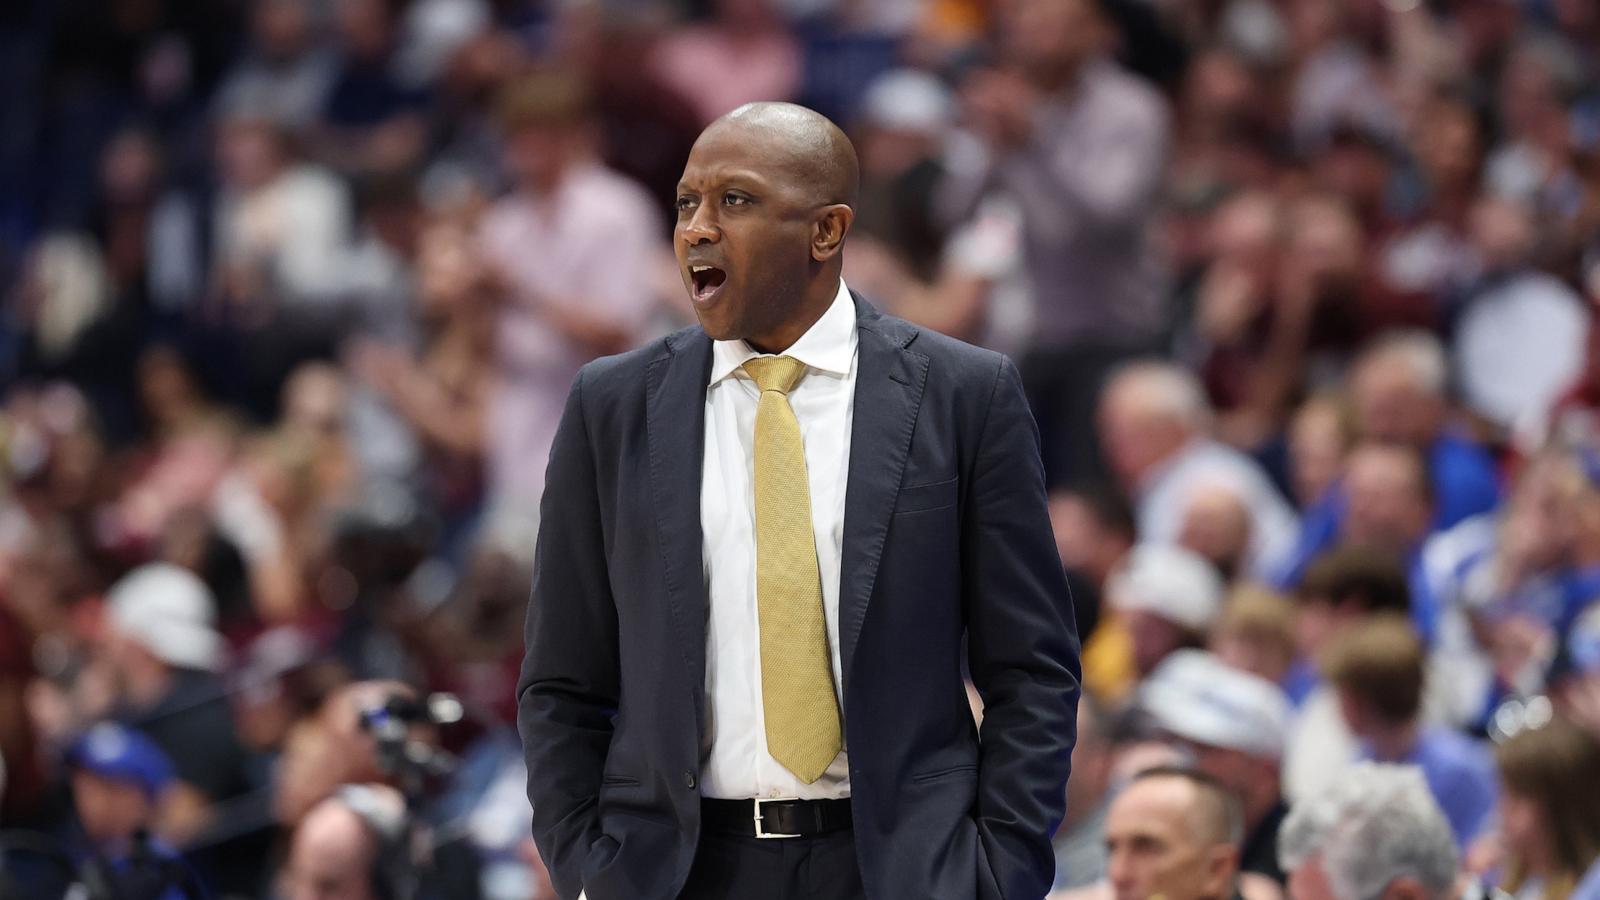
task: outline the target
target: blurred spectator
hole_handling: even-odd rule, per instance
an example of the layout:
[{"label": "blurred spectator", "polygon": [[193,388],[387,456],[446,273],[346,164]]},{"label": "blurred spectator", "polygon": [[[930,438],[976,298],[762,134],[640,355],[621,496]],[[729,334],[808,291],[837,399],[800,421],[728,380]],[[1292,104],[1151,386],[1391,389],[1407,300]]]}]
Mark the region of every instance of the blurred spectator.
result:
[{"label": "blurred spectator", "polygon": [[1350,380],[1357,427],[1363,439],[1403,444],[1425,455],[1435,506],[1432,529],[1445,529],[1470,516],[1493,509],[1498,499],[1497,478],[1493,462],[1484,449],[1447,425],[1446,387],[1450,376],[1444,348],[1434,336],[1421,332],[1394,332],[1370,344],[1352,367]]},{"label": "blurred spectator", "polygon": [[[1368,345],[1351,370],[1352,402],[1356,429],[1365,443],[1380,442],[1408,448],[1422,455],[1432,510],[1428,531],[1441,531],[1471,516],[1494,509],[1499,495],[1494,463],[1481,447],[1446,426],[1446,387],[1448,374],[1444,350],[1435,337],[1422,332],[1394,332]],[[1314,499],[1303,523],[1298,547],[1281,580],[1292,586],[1300,566],[1341,539],[1352,540],[1352,530],[1363,535],[1359,540],[1382,541],[1379,546],[1402,548],[1415,546],[1418,538],[1409,527],[1396,534],[1373,523],[1350,523],[1353,485],[1340,481]],[[1369,458],[1361,465],[1361,474],[1370,482],[1375,476],[1375,465]],[[1369,519],[1374,511],[1369,501],[1365,514]],[[1357,464],[1353,458],[1346,462],[1353,472]]]},{"label": "blurred spectator", "polygon": [[1238,801],[1221,782],[1200,772],[1174,768],[1157,768],[1143,772],[1118,794],[1108,814],[1106,840],[1109,857],[1107,876],[1116,900],[1137,900],[1157,896],[1180,900],[1226,900],[1238,894],[1234,882],[1238,871],[1244,826]]},{"label": "blurred spectator", "polygon": [[1150,677],[1139,693],[1139,706],[1157,730],[1193,753],[1195,767],[1220,783],[1242,803],[1242,841],[1238,842],[1240,871],[1262,875],[1282,885],[1286,879],[1277,858],[1277,835],[1286,811],[1279,785],[1289,707],[1281,690],[1271,682],[1230,667],[1205,651],[1185,650],[1172,654]]},{"label": "blurred spectator", "polygon": [[1201,647],[1222,606],[1223,583],[1205,560],[1178,547],[1146,544],[1135,547],[1111,576],[1106,587],[1108,603],[1128,632],[1134,672],[1140,681],[1151,674],[1170,655],[1180,649]]},{"label": "blurred spectator", "polygon": [[205,585],[194,574],[169,564],[157,563],[138,568],[112,587],[107,598],[107,643],[104,657],[118,692],[114,713],[118,719],[148,734],[172,761],[179,784],[165,812],[163,832],[180,844],[210,824],[215,804],[242,793],[246,786],[245,758],[217,672],[226,664],[226,647],[214,624],[214,601]]},{"label": "blurred spectator", "polygon": [[1022,360],[1023,378],[1042,433],[1048,478],[1053,486],[1102,472],[1091,436],[1095,393],[1106,373],[1123,359],[1153,350],[1168,325],[1164,270],[1149,234],[1169,148],[1166,104],[1152,88],[1117,68],[1105,55],[1111,36],[1098,5],[1090,0],[1025,0],[1000,9],[999,66],[969,73],[960,93],[965,127],[945,158],[947,175],[940,201],[947,222],[964,220],[992,192],[1006,193],[1021,209],[1024,261],[1036,302],[1033,344]]},{"label": "blurred spectator", "polygon": [[1260,575],[1274,571],[1292,544],[1297,519],[1282,495],[1253,461],[1210,437],[1211,411],[1193,378],[1175,366],[1151,362],[1131,365],[1118,371],[1107,385],[1100,401],[1100,432],[1107,458],[1118,478],[1135,500],[1141,539],[1158,543],[1177,542],[1196,494],[1204,487],[1226,490],[1249,511],[1249,538],[1244,571]]},{"label": "blurred spectator", "polygon": [[801,50],[793,34],[785,26],[772,0],[712,0],[712,15],[707,21],[675,31],[660,43],[651,57],[643,61],[659,79],[689,100],[699,116],[701,127],[746,102],[794,99],[799,90],[801,73]]},{"label": "blurred spectator", "polygon": [[333,5],[338,44],[339,63],[318,121],[319,157],[342,172],[362,174],[396,172],[415,166],[424,148],[425,125],[421,115],[424,97],[406,82],[395,57],[401,24],[396,20],[399,7],[385,0],[339,0]]},{"label": "blurred spectator", "polygon": [[291,149],[291,139],[281,123],[257,114],[238,114],[221,122],[215,150],[221,183],[216,218],[219,285],[222,299],[247,321],[264,325],[285,309],[311,313],[332,299],[339,284],[340,253],[350,233],[350,212],[344,188],[328,171],[312,163],[297,160]]},{"label": "blurred spectator", "polygon": [[1421,714],[1426,662],[1422,646],[1406,620],[1391,614],[1375,616],[1340,636],[1322,655],[1321,662],[1325,677],[1338,693],[1340,709],[1351,734],[1361,741],[1363,757],[1380,762],[1419,766],[1437,802],[1445,812],[1458,847],[1467,848],[1486,828],[1495,803],[1495,770],[1488,748],[1451,729],[1423,724]]},{"label": "blurred spectator", "polygon": [[1133,510],[1119,492],[1105,487],[1085,487],[1052,493],[1049,507],[1053,531],[1072,593],[1076,620],[1084,642],[1083,665],[1086,688],[1099,696],[1113,700],[1123,697],[1135,681],[1129,635],[1126,626],[1108,611],[1105,593],[1107,582],[1135,542],[1137,533]]},{"label": "blurred spectator", "polygon": [[[1359,547],[1391,556],[1405,567],[1411,596],[1411,615],[1423,638],[1431,643],[1437,631],[1439,611],[1424,573],[1423,553],[1434,515],[1434,500],[1424,458],[1407,445],[1366,442],[1350,450],[1337,489],[1343,509],[1337,513],[1338,529],[1329,541],[1318,541],[1312,528],[1322,527],[1314,521],[1302,536],[1300,552],[1320,553],[1318,545]],[[1277,581],[1284,589],[1293,589],[1304,576],[1304,567],[1312,556],[1296,557]]]},{"label": "blurred spectator", "polygon": [[1404,572],[1387,554],[1348,546],[1321,556],[1308,570],[1296,596],[1295,629],[1299,658],[1289,677],[1288,694],[1298,702],[1284,755],[1284,790],[1290,800],[1298,800],[1324,789],[1359,756],[1359,747],[1343,721],[1336,692],[1320,680],[1316,663],[1332,644],[1372,616],[1382,614],[1410,615],[1410,596]]},{"label": "blurred spectator", "polygon": [[282,876],[282,896],[287,900],[382,900],[403,891],[408,874],[404,801],[396,791],[379,785],[356,784],[343,787],[339,793],[314,807],[295,830]]},{"label": "blurred spectator", "polygon": [[1527,461],[1499,514],[1466,522],[1431,543],[1424,562],[1442,614],[1453,618],[1452,646],[1463,687],[1477,691],[1464,698],[1481,706],[1505,694],[1533,694],[1544,683],[1563,640],[1600,588],[1595,567],[1600,563],[1600,533],[1595,529],[1600,500],[1584,464],[1569,453],[1553,450]]},{"label": "blurred spectator", "polygon": [[[1316,505],[1327,497],[1336,484],[1346,456],[1356,438],[1356,426],[1343,398],[1338,394],[1322,393],[1313,396],[1299,407],[1289,425],[1287,439],[1290,462],[1290,480],[1293,498],[1305,515],[1302,525],[1302,541],[1319,532],[1315,525],[1320,519]],[[1336,527],[1325,523],[1323,529]]]},{"label": "blurred spectator", "polygon": [[1280,835],[1280,853],[1289,872],[1289,896],[1294,900],[1354,900],[1361,897],[1382,900],[1444,900],[1455,895],[1457,857],[1448,824],[1415,768],[1389,764],[1363,763],[1347,771],[1339,782],[1295,804]]},{"label": "blurred spectator", "polygon": [[1102,596],[1106,583],[1118,564],[1134,544],[1138,534],[1133,511],[1124,497],[1113,489],[1095,486],[1085,486],[1054,492],[1050,499],[1051,522],[1059,553],[1071,584],[1079,629],[1085,637],[1093,634],[1103,606]]},{"label": "blurred spectator", "polygon": [[1600,740],[1562,717],[1530,723],[1530,727],[1500,745],[1496,752],[1502,780],[1498,818],[1505,856],[1505,889],[1520,898],[1591,898],[1600,895],[1600,771]]},{"label": "blurred spectator", "polygon": [[151,836],[158,828],[162,809],[174,780],[173,765],[155,743],[139,732],[111,723],[101,723],[88,730],[69,750],[66,758],[72,770],[71,788],[79,826],[89,846],[83,849],[101,878],[120,895],[157,897],[166,900],[188,896],[182,884],[186,871],[180,858],[165,841]]},{"label": "blurred spectator", "polygon": [[1233,668],[1256,675],[1275,684],[1284,684],[1296,659],[1295,611],[1292,605],[1282,597],[1258,586],[1246,585],[1231,590],[1210,635],[1208,648],[1222,661]]},{"label": "blurred spectator", "polygon": [[262,0],[250,10],[250,50],[232,69],[217,92],[215,104],[224,117],[251,110],[298,130],[308,128],[321,112],[335,76],[335,58],[327,48],[320,46],[316,36],[313,5],[309,0]]},{"label": "blurred spectator", "polygon": [[536,520],[545,461],[560,412],[579,366],[598,355],[623,349],[639,336],[655,304],[650,273],[660,251],[649,200],[636,185],[600,166],[594,156],[591,110],[586,86],[569,75],[541,72],[513,85],[501,99],[501,123],[506,136],[506,161],[516,188],[485,215],[478,238],[487,273],[504,289],[505,299],[497,324],[497,373],[488,404],[489,493],[507,517]]}]

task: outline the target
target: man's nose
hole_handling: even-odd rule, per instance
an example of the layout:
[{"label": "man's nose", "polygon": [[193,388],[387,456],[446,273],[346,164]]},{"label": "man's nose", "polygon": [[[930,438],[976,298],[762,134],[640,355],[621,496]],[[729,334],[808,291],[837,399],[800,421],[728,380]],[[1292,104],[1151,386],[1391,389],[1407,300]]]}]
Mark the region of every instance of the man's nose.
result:
[{"label": "man's nose", "polygon": [[720,238],[720,230],[708,205],[703,204],[696,207],[688,220],[682,225],[681,236],[686,243],[692,245],[707,243],[713,243]]}]

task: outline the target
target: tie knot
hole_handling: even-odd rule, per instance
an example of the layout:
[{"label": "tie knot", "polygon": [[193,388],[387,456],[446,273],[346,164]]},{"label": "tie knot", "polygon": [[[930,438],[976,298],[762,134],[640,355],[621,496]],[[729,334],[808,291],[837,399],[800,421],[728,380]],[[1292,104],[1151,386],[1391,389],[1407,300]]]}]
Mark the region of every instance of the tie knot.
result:
[{"label": "tie knot", "polygon": [[774,391],[787,394],[801,378],[807,368],[805,363],[788,356],[770,356],[749,359],[743,365],[743,369],[755,380],[761,392]]}]

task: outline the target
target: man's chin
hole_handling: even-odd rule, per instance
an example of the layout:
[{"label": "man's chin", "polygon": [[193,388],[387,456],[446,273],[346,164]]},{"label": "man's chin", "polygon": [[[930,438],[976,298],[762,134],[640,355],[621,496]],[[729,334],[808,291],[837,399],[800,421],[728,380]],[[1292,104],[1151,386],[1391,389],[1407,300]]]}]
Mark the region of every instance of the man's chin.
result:
[{"label": "man's chin", "polygon": [[702,312],[697,316],[703,331],[714,341],[731,341],[741,339],[740,329],[734,324],[726,321],[714,315],[708,315]]}]

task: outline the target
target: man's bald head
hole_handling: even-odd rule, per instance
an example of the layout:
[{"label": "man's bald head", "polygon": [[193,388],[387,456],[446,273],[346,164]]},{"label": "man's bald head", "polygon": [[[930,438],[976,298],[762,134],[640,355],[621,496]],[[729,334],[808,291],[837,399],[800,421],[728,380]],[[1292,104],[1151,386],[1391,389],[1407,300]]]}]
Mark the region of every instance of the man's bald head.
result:
[{"label": "man's bald head", "polygon": [[782,352],[816,322],[840,294],[844,244],[852,224],[859,177],[855,150],[837,126],[816,112],[788,103],[746,104],[711,124],[694,143],[678,185],[674,246],[686,288],[704,331],[717,341],[743,340],[762,352]]},{"label": "man's bald head", "polygon": [[834,204],[855,205],[859,188],[859,165],[853,144],[839,127],[825,116],[800,105],[782,102],[756,102],[743,105],[713,122],[701,135],[699,142],[730,136],[750,143],[775,166],[780,167],[793,177],[793,183],[814,190],[816,205]]}]

